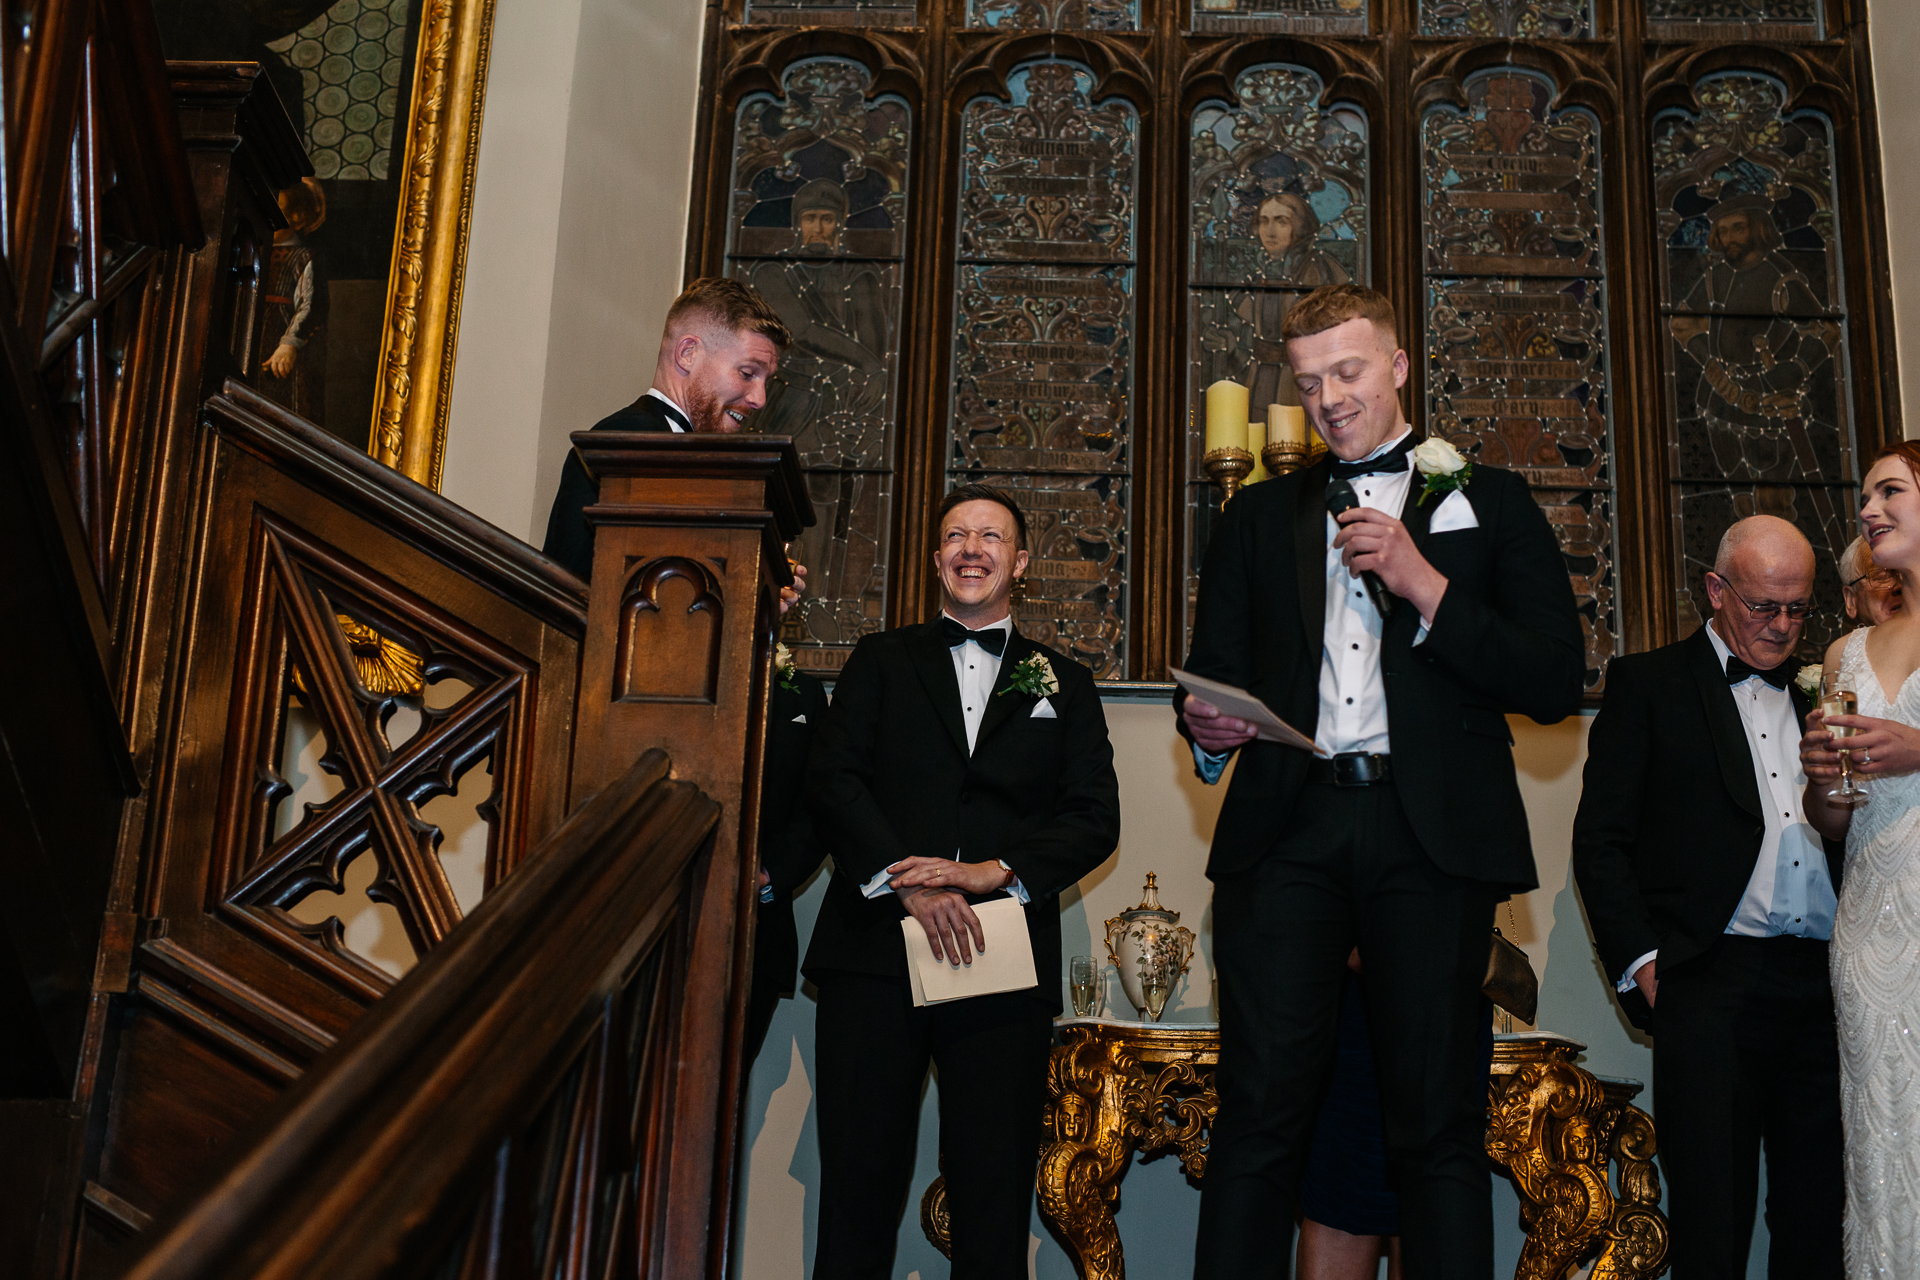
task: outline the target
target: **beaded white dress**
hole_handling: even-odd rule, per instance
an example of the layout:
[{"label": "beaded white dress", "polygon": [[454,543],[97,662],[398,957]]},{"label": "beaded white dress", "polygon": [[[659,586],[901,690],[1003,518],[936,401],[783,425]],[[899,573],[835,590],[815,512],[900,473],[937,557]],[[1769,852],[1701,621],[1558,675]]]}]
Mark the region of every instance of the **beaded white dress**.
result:
[{"label": "beaded white dress", "polygon": [[[1853,812],[1846,842],[1846,857],[1830,954],[1839,1041],[1846,1184],[1845,1254],[1848,1280],[1920,1280],[1920,1033],[1920,878],[1920,773],[1871,778],[1869,803]],[[1863,628],[1846,638],[1840,670],[1854,682],[1860,714],[1920,727],[1920,682],[1910,676],[1890,704],[1866,656]]]}]

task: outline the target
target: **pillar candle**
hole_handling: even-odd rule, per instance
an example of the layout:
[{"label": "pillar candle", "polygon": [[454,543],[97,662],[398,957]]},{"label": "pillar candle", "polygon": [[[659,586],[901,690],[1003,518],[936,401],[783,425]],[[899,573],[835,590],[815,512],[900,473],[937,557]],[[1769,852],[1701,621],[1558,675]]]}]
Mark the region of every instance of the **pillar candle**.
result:
[{"label": "pillar candle", "polygon": [[1248,431],[1249,390],[1246,386],[1230,380],[1220,380],[1206,389],[1205,450],[1209,452],[1228,447],[1247,448],[1249,444]]},{"label": "pillar candle", "polygon": [[1307,429],[1304,409],[1300,406],[1275,403],[1267,407],[1267,441],[1271,444],[1285,444],[1304,449],[1307,445]]},{"label": "pillar candle", "polygon": [[1264,443],[1264,430],[1262,424],[1249,422],[1248,426],[1249,438],[1249,445],[1254,455],[1254,463],[1252,471],[1243,483],[1250,484],[1257,483],[1268,479],[1270,475],[1262,460],[1261,448]]}]

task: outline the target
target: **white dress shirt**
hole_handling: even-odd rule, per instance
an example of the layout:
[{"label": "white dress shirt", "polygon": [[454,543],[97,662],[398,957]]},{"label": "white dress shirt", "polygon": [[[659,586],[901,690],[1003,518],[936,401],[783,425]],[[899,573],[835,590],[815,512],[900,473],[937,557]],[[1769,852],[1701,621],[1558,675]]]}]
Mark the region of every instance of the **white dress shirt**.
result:
[{"label": "white dress shirt", "polygon": [[[962,707],[969,755],[973,751],[984,715],[1001,667],[1003,655],[991,653],[970,638],[950,649]],[[888,883],[891,873],[884,869],[862,887],[863,896],[870,898],[895,892]],[[1016,876],[1004,889],[1024,905],[1030,896]],[[1013,623],[1010,615],[997,622],[973,629],[979,631],[1001,631],[1011,636]],[[958,861],[961,851],[957,848],[954,860]],[[1001,859],[1000,866],[1012,869]],[[952,616],[943,610],[943,619]]]},{"label": "white dress shirt", "polygon": [[669,416],[667,420],[672,432],[683,434],[688,432],[681,422],[691,423],[691,416],[675,401],[668,395],[659,389],[650,387],[647,394],[658,399],[671,408],[678,417]]},{"label": "white dress shirt", "polygon": [[[1789,692],[1752,675],[1730,689],[1746,735],[1764,818],[1762,843],[1747,888],[1724,932],[1744,936],[1830,938],[1837,904],[1822,841],[1803,816],[1802,798],[1806,780],[1799,761],[1800,722]],[[1618,984],[1621,992],[1633,987],[1633,974],[1657,956],[1657,949],[1634,960]],[[1706,631],[1723,672],[1731,652],[1710,623]]]},{"label": "white dress shirt", "polygon": [[[1362,580],[1343,563],[1341,550],[1332,545],[1340,526],[1330,513],[1327,517],[1328,542],[1325,565],[1326,591],[1318,710],[1314,738],[1323,753],[1364,752],[1383,754],[1391,752],[1380,647],[1385,623],[1367,595]],[[1415,475],[1410,463],[1404,470],[1363,475],[1350,482],[1361,505],[1400,517]],[[1195,745],[1194,754],[1204,780],[1211,785],[1221,776],[1229,756],[1207,753]],[[1369,460],[1392,452],[1412,431],[1408,426],[1365,457]],[[1429,620],[1422,619],[1414,644],[1425,641]]]}]

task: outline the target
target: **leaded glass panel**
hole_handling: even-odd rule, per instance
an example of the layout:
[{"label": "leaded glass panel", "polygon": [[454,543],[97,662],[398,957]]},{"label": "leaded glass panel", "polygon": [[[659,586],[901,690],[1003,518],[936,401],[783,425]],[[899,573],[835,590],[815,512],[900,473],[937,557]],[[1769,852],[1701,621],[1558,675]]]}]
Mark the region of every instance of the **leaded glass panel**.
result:
[{"label": "leaded glass panel", "polygon": [[1685,636],[1703,623],[1711,611],[1703,585],[1703,573],[1712,568],[1720,539],[1732,522],[1756,514],[1774,515],[1793,523],[1812,543],[1817,561],[1812,610],[1804,627],[1799,651],[1804,661],[1818,661],[1828,644],[1854,626],[1846,617],[1836,568],[1838,557],[1858,531],[1854,517],[1859,491],[1853,486],[1682,483],[1676,486],[1673,518],[1679,562],[1676,632]]},{"label": "leaded glass panel", "polygon": [[1647,0],[1647,35],[1650,40],[1688,41],[1710,43],[1733,41],[1803,41],[1823,38],[1821,0]]},{"label": "leaded glass panel", "polygon": [[759,431],[794,436],[820,518],[794,552],[810,571],[807,595],[782,621],[782,635],[802,665],[837,670],[849,645],[883,625],[894,434],[911,120],[908,105],[896,96],[867,97],[872,79],[863,65],[834,57],[797,62],[783,77],[783,95],[753,94],[739,107],[735,142],[728,267],[731,274],[754,285],[777,310],[794,335],[752,426]]},{"label": "leaded glass panel", "polygon": [[[1655,119],[1652,142],[1667,350],[1666,382],[1673,472],[1681,496],[1681,608],[1691,608],[1701,565],[1708,564],[1726,523],[1750,511],[1796,511],[1795,521],[1814,539],[1850,541],[1852,500],[1842,488],[1855,482],[1846,350],[1847,324],[1834,215],[1832,124],[1821,112],[1788,112],[1785,86],[1768,76],[1733,71],[1704,79],[1694,89],[1700,112],[1670,111]],[[1804,632],[1803,652],[1815,655],[1840,623],[1823,612]],[[1838,599],[1834,563],[1822,551],[1821,591]]]},{"label": "leaded glass panel", "polygon": [[1591,0],[1420,0],[1420,35],[1456,37],[1499,37],[1528,39],[1585,38],[1592,34]]},{"label": "leaded glass panel", "polygon": [[1009,99],[976,98],[963,112],[948,465],[950,480],[986,479],[1025,491],[1034,568],[1016,610],[1023,631],[1073,652],[1102,679],[1125,676],[1128,511],[1133,393],[1134,270],[1139,113],[1125,100],[1090,101],[1094,75],[1078,63],[1047,61],[1022,65],[1009,76]]},{"label": "leaded glass panel", "polygon": [[1008,32],[1037,30],[1114,31],[1139,30],[1139,0],[967,0],[966,26]]},{"label": "leaded glass panel", "polygon": [[748,0],[746,14],[747,24],[805,26],[908,27],[915,25],[917,18],[915,0]]},{"label": "leaded glass panel", "polygon": [[1193,0],[1190,18],[1194,32],[1258,32],[1321,36],[1365,36],[1368,31],[1368,0]]},{"label": "leaded glass panel", "polygon": [[1511,68],[1473,76],[1466,83],[1467,111],[1435,106],[1422,120],[1427,317],[1427,432],[1450,440],[1475,460],[1511,469],[1525,478],[1559,539],[1585,632],[1588,688],[1597,688],[1616,646],[1613,434],[1596,119],[1582,109],[1550,111],[1556,88],[1543,77]]},{"label": "leaded glass panel", "polygon": [[1190,119],[1190,220],[1187,478],[1191,601],[1215,499],[1201,465],[1205,437],[1200,412],[1206,386],[1225,378],[1249,386],[1251,417],[1264,422],[1266,405],[1300,403],[1279,331],[1289,309],[1313,287],[1368,278],[1370,248],[1367,120],[1362,110],[1350,104],[1321,105],[1324,83],[1312,70],[1290,65],[1262,65],[1243,71],[1233,84],[1237,105],[1213,99],[1199,104]]}]

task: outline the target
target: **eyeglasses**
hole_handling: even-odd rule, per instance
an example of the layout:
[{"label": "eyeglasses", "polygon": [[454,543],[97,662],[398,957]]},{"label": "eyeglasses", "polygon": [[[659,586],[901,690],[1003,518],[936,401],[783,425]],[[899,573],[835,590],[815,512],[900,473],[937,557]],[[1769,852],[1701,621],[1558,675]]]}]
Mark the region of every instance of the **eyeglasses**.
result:
[{"label": "eyeglasses", "polygon": [[1844,589],[1850,589],[1862,583],[1867,583],[1877,588],[1885,588],[1896,584],[1896,577],[1892,572],[1885,570],[1874,570],[1842,583]]},{"label": "eyeglasses", "polygon": [[1801,601],[1784,605],[1767,601],[1757,605],[1747,601],[1728,579],[1715,572],[1714,577],[1718,579],[1750,613],[1754,619],[1763,622],[1772,622],[1784,612],[1790,621],[1801,622],[1807,618],[1812,608],[1811,601]]}]

